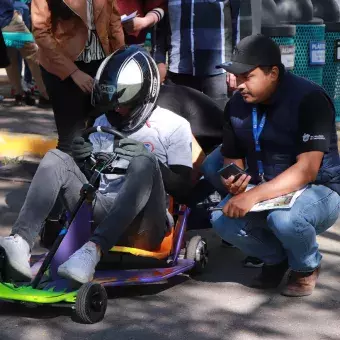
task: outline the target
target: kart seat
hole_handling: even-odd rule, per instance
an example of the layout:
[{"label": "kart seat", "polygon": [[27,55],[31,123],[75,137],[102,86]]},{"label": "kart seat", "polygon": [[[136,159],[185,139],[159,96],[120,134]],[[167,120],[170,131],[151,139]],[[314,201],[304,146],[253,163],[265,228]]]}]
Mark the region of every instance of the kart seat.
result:
[{"label": "kart seat", "polygon": [[146,250],[129,247],[121,246],[114,246],[110,251],[110,252],[131,254],[135,256],[149,257],[152,258],[160,260],[167,258],[170,254],[172,249],[173,244],[174,232],[174,228],[172,228],[170,232],[169,231],[163,240],[158,250],[154,251],[148,251]]}]

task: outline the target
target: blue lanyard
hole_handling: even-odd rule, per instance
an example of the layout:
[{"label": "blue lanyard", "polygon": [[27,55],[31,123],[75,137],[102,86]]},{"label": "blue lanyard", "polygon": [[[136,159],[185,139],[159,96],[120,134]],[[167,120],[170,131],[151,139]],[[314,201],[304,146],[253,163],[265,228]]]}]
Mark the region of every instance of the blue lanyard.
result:
[{"label": "blue lanyard", "polygon": [[[255,143],[255,148],[256,152],[261,152],[261,148],[259,140],[265,124],[266,118],[266,113],[264,113],[260,122],[259,124],[258,121],[257,110],[254,106],[252,113],[253,133],[253,135]],[[257,163],[258,167],[259,175],[263,182],[264,178],[264,170],[262,160],[258,160]]]}]

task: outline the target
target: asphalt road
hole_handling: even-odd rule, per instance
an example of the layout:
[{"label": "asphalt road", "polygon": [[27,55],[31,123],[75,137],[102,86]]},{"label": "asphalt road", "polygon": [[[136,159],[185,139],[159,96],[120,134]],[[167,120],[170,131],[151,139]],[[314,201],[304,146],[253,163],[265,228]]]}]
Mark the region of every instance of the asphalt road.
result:
[{"label": "asphalt road", "polygon": [[[46,307],[28,308],[22,305],[0,302],[0,340],[7,340],[148,340],[164,339],[183,340],[237,340],[278,339],[335,340],[340,338],[339,322],[340,304],[340,269],[339,265],[340,247],[340,223],[324,234],[319,240],[324,257],[323,268],[317,289],[312,296],[304,298],[287,298],[279,295],[277,291],[261,291],[248,287],[252,277],[258,273],[258,269],[248,269],[242,268],[243,255],[236,249],[228,249],[220,247],[220,240],[209,230],[199,231],[208,238],[210,251],[210,261],[205,274],[194,279],[184,276],[173,278],[169,283],[141,287],[115,288],[109,290],[109,304],[104,321],[94,325],[85,325],[77,323],[73,318],[71,309]],[[26,192],[27,184],[8,182],[0,182],[0,234],[6,235],[16,216]]]}]

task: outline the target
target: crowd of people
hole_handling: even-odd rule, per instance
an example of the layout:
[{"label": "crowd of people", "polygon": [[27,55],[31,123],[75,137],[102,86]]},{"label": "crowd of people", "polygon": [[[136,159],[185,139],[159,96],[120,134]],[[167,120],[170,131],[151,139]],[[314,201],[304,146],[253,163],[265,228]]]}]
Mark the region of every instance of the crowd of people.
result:
[{"label": "crowd of people", "polygon": [[[320,272],[322,256],[315,237],[331,227],[338,219],[340,204],[340,163],[335,122],[335,109],[332,101],[321,87],[284,69],[279,46],[271,39],[262,35],[251,35],[240,41],[237,26],[240,1],[108,0],[71,1],[67,0],[32,0],[30,7],[17,1],[3,0],[0,6],[0,23],[2,32],[30,32],[30,23],[35,40],[18,49],[6,48],[2,38],[1,67],[5,67],[13,88],[16,102],[32,105],[31,96],[23,90],[18,61],[18,50],[26,62],[38,88],[41,102],[52,106],[58,134],[57,149],[49,151],[42,160],[32,182],[24,204],[10,236],[0,238],[0,244],[6,251],[10,265],[27,280],[33,277],[29,265],[30,253],[36,238],[59,197],[68,210],[73,210],[82,185],[92,176],[88,158],[100,159],[104,153],[116,153],[119,157],[109,171],[101,176],[93,211],[96,228],[90,240],[59,267],[58,275],[83,283],[91,281],[100,258],[114,245],[121,244],[151,250],[157,249],[171,226],[167,211],[167,195],[192,207],[215,193],[222,196],[211,215],[211,225],[227,246],[236,246],[249,258],[244,262],[263,267],[252,286],[264,289],[278,287],[288,270],[290,274],[281,294],[288,296],[303,296],[312,294]],[[256,203],[304,189],[291,208],[251,212]],[[103,134],[93,134],[88,141],[81,136],[84,129],[92,124],[116,128],[128,137],[117,142]],[[219,170],[232,163],[242,171],[240,176],[221,177]],[[142,46],[148,33],[151,33],[152,50],[150,55]],[[120,18],[136,11],[138,16],[125,21]],[[32,20],[23,19],[28,8]]]}]

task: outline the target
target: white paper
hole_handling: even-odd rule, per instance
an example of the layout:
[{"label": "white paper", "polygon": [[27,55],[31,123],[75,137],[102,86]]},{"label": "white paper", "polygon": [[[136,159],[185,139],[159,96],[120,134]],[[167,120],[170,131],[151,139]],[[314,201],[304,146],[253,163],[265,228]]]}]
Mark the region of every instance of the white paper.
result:
[{"label": "white paper", "polygon": [[[306,187],[294,192],[281,196],[261,202],[258,203],[249,211],[254,212],[258,212],[267,210],[280,209],[287,209],[291,208],[294,204],[296,200],[303,192],[307,187]],[[248,186],[246,191],[250,190],[253,186]]]},{"label": "white paper", "polygon": [[125,14],[121,16],[121,22],[124,23],[129,21],[133,19],[137,16],[137,11],[134,12],[128,15]]}]

